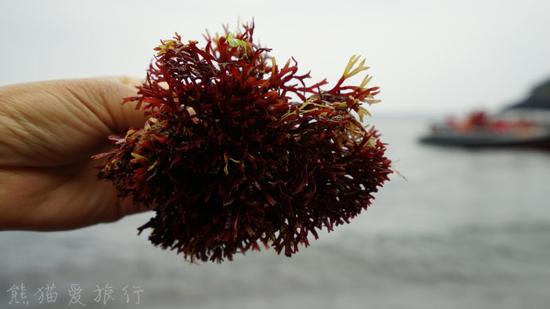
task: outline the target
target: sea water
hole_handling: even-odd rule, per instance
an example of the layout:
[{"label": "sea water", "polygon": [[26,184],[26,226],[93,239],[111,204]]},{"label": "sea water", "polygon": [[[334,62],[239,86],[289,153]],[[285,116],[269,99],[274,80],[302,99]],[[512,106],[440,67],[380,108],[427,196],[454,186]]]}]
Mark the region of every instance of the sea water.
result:
[{"label": "sea water", "polygon": [[[425,147],[415,141],[426,128],[426,119],[410,117],[378,117],[375,122],[388,146],[388,155],[395,161],[394,166],[406,179],[395,174],[387,185],[380,190],[372,207],[346,226],[337,227],[333,233],[321,233],[320,238],[291,258],[276,255],[272,250],[237,255],[234,261],[221,264],[189,264],[176,254],[152,247],[145,233],[138,237],[136,228],[148,220],[149,214],[131,216],[113,224],[104,224],[68,232],[0,232],[0,308],[48,308],[83,307],[79,304],[69,304],[75,294],[73,287],[80,287],[80,302],[87,308],[210,308],[214,309],[277,308],[550,308],[550,154],[538,151],[468,151],[457,149]],[[12,304],[10,288],[22,285],[26,287],[28,305]],[[56,299],[39,299],[40,289],[55,284]]]}]

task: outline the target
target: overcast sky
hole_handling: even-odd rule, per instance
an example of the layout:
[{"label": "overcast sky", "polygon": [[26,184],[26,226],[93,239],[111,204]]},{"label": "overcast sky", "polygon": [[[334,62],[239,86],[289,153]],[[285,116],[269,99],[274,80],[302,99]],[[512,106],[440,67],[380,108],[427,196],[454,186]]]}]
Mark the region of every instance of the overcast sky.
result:
[{"label": "overcast sky", "polygon": [[479,107],[495,108],[520,99],[535,84],[550,77],[550,1],[546,0],[468,0],[454,1],[434,0],[412,1],[396,0],[364,1],[306,1],[292,0],[267,1],[251,0],[229,1],[37,1],[0,1],[0,85],[37,80],[125,74],[142,77],[153,55],[152,49],[160,38],[167,38],[177,31],[185,38],[201,40],[204,29],[220,32],[223,22],[234,26],[239,18],[244,21],[255,18],[257,39],[264,45],[273,48],[273,54],[281,62],[292,55],[297,59],[303,71],[311,70],[314,78],[328,77],[330,81],[336,81],[351,54],[365,55],[374,76],[373,83],[382,87],[381,98],[384,102],[374,108],[373,113],[405,113],[413,111],[435,113],[463,112]]}]

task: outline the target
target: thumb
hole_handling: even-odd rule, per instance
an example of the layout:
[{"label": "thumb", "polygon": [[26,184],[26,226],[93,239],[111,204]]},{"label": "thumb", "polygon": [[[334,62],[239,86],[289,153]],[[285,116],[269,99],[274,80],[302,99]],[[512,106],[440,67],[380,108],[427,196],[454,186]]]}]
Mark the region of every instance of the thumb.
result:
[{"label": "thumb", "polygon": [[137,95],[137,86],[141,84],[140,80],[136,78],[125,76],[118,76],[114,77],[108,77],[80,80],[93,90],[97,97],[97,102],[104,105],[107,112],[103,120],[113,131],[120,133],[124,133],[130,128],[142,128],[147,118],[143,110],[136,109],[136,102],[129,102],[122,104],[122,99]]}]

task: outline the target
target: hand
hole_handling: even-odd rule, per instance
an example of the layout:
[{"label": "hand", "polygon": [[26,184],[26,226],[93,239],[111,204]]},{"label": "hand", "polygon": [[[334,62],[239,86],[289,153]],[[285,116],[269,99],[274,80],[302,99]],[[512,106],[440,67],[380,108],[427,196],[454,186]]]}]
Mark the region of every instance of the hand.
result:
[{"label": "hand", "polygon": [[109,149],[108,135],[116,133],[123,134],[131,127],[141,128],[146,118],[142,111],[136,110],[133,103],[121,104],[122,98],[136,94],[135,81],[127,77],[113,78],[49,81],[0,87],[0,230],[16,229],[21,230],[61,230],[78,228],[98,223],[115,221],[127,215],[145,210],[133,204],[130,198],[121,200],[117,197],[115,189],[111,183],[97,179],[98,168],[102,162],[89,157]]}]

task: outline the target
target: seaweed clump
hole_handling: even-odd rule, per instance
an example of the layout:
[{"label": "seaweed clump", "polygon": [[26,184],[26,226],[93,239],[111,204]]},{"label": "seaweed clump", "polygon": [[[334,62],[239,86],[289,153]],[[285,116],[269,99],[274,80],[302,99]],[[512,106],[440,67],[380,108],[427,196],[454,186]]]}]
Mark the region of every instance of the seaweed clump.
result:
[{"label": "seaweed clump", "polygon": [[376,192],[392,172],[390,160],[385,156],[385,147],[375,129],[361,124],[368,111],[361,105],[377,103],[378,87],[367,87],[371,77],[367,75],[359,85],[346,85],[348,79],[368,69],[358,56],[351,57],[341,77],[331,89],[323,90],[326,80],[311,84],[305,82],[311,75],[298,73],[297,63],[293,58],[280,67],[269,53],[270,49],[259,46],[253,39],[254,25],[244,25],[236,32],[225,31],[223,35],[205,36],[206,43],[202,48],[197,41],[184,42],[178,33],[171,40],[162,40],[143,84],[139,86],[137,96],[126,98],[124,102],[134,101],[149,117],[143,128],[132,128],[122,137],[110,137],[116,146],[114,150],[94,156],[107,159],[98,176],[113,182],[120,196],[132,196],[135,202],[153,208],[157,214],[138,230],[152,229],[149,238],[154,245],[182,253],[187,260],[216,261],[231,260],[235,253],[270,247],[289,256],[297,252],[300,244],[308,246],[310,237],[318,238],[318,233],[323,227],[330,231],[337,225],[347,223],[370,205]]}]

